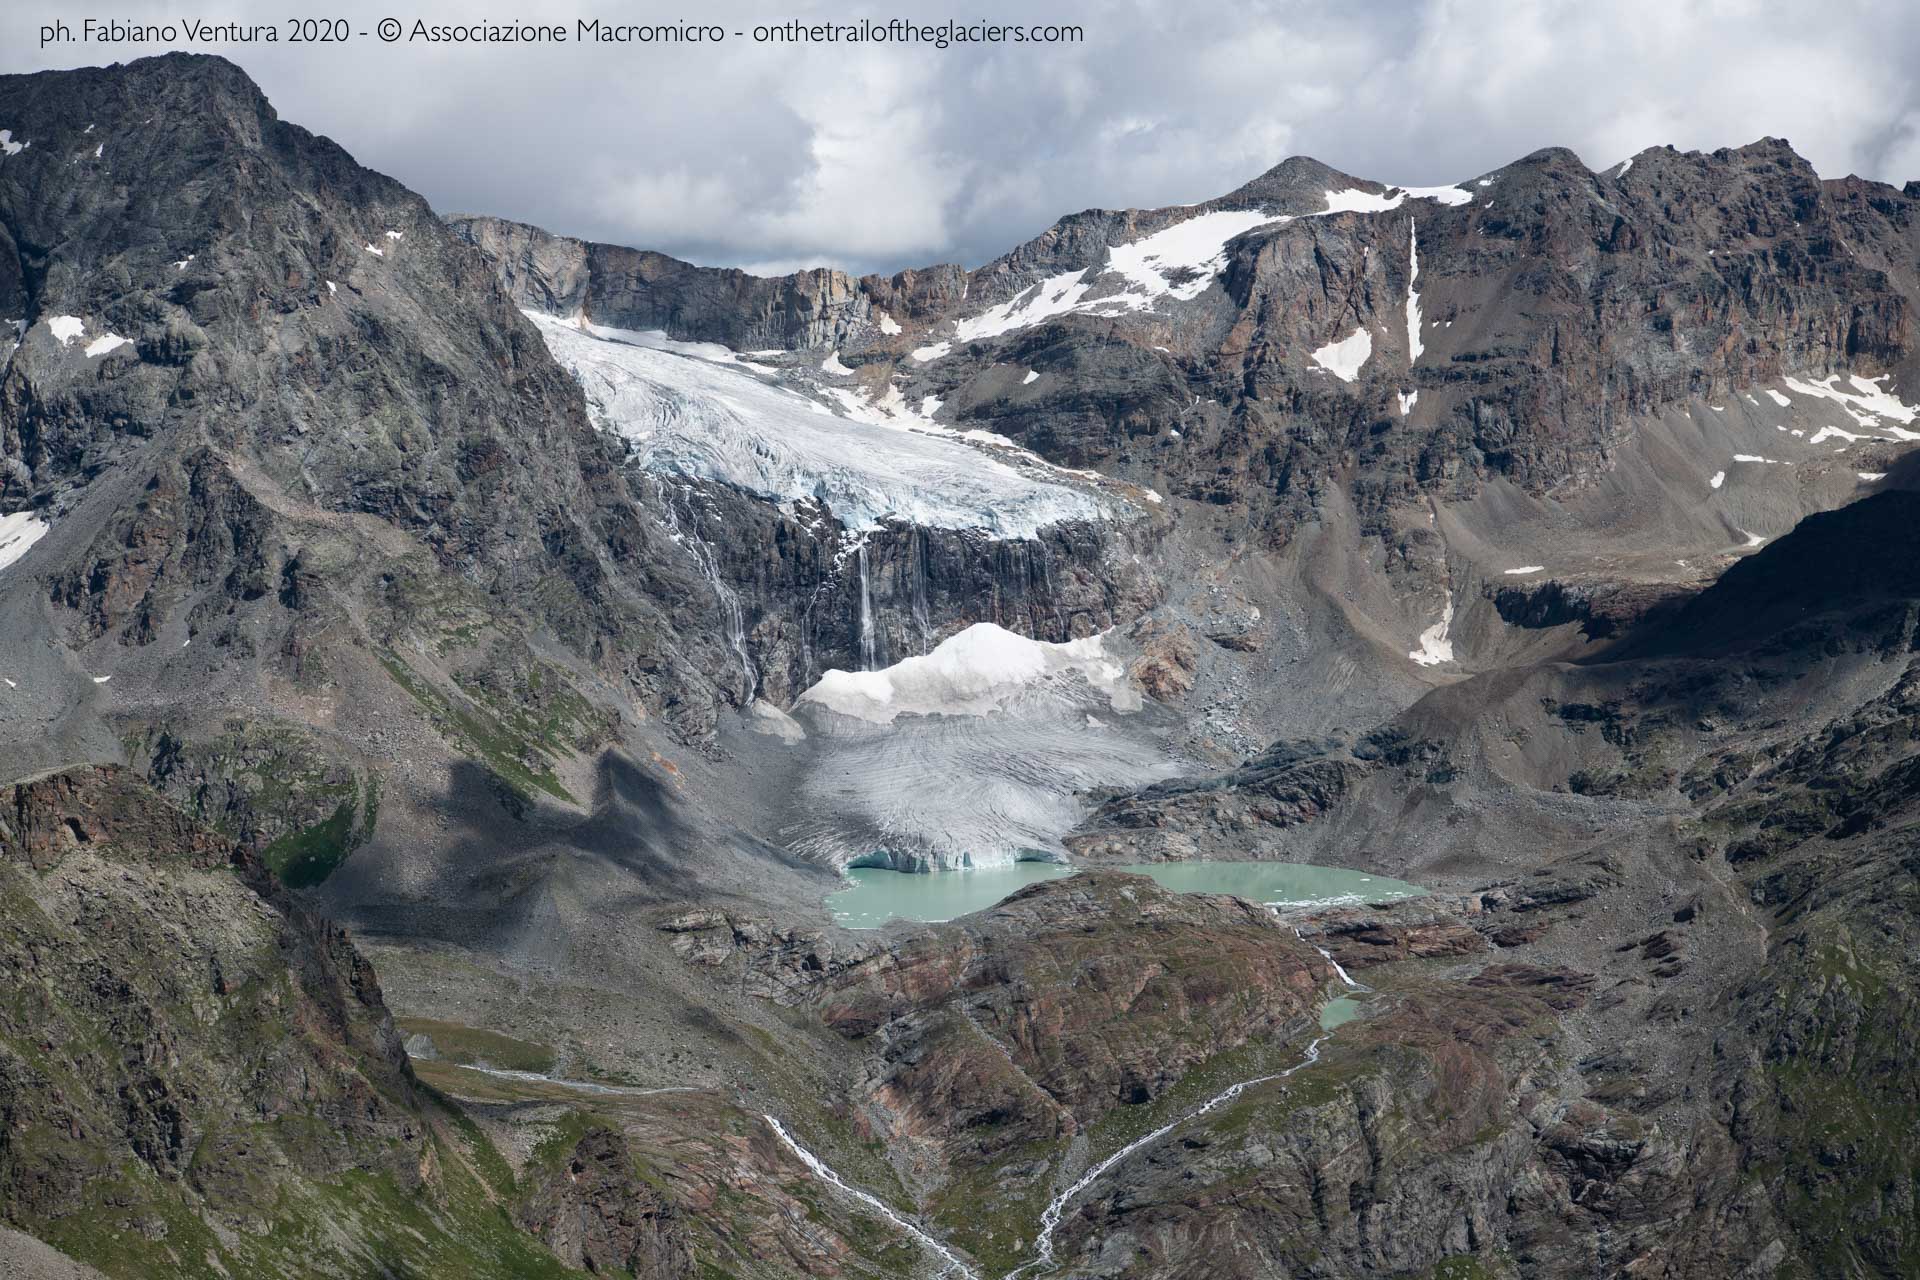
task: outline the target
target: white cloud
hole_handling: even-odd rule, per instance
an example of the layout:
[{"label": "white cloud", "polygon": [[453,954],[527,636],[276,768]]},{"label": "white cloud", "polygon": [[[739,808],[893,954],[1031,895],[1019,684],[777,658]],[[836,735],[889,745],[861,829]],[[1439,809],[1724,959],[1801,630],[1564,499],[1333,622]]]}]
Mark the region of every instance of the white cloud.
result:
[{"label": "white cloud", "polygon": [[[1828,177],[1853,171],[1899,183],[1920,174],[1920,11],[1908,0],[1618,0],[1414,0],[1358,6],[1343,0],[1132,0],[1059,0],[1040,11],[1018,0],[976,0],[961,17],[1082,23],[1085,44],[954,49],[762,46],[730,35],[776,19],[847,20],[839,0],[794,0],[776,15],[747,0],[715,0],[707,12],[730,33],[721,46],[438,49],[362,46],[348,60],[293,46],[224,49],[258,78],[284,116],[335,138],[365,163],[401,178],[446,210],[497,212],[564,232],[649,247],[707,262],[841,261],[861,270],[992,258],[1076,209],[1186,203],[1226,192],[1296,151],[1367,178],[1421,185],[1463,180],[1548,145],[1567,145],[1598,168],[1657,144],[1703,150],[1784,135]],[[0,16],[0,44],[19,68],[131,57],[158,49],[35,48],[39,13],[14,5]],[[232,0],[222,18],[271,21],[283,16],[265,0]],[[472,19],[468,0],[419,0],[418,17]],[[172,13],[171,0],[128,0],[114,16],[137,21]],[[542,21],[604,15],[592,0],[543,5]],[[370,0],[341,0],[336,9],[367,27],[387,11]],[[892,11],[939,20],[951,6],[900,0]]]}]

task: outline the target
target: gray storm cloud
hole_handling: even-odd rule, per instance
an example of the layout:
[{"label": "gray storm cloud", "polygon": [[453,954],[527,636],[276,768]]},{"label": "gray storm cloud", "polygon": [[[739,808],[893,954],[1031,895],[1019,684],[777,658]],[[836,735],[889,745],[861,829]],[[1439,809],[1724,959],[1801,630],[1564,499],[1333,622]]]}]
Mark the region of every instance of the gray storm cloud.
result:
[{"label": "gray storm cloud", "polygon": [[[718,22],[730,35],[719,45],[585,47],[209,46],[246,66],[285,117],[334,138],[364,162],[406,181],[444,211],[496,213],[564,232],[767,272],[820,263],[877,271],[946,260],[978,265],[1079,208],[1165,205],[1209,198],[1298,152],[1383,182],[1430,185],[1484,172],[1548,144],[1568,146],[1597,168],[1656,144],[1708,149],[1783,135],[1827,177],[1853,172],[1898,183],[1920,175],[1920,7],[1902,0],[1708,0],[1614,3],[1549,0],[1267,3],[1161,0],[866,5],[799,0],[781,5],[475,5],[343,0],[327,7],[367,30],[378,20]],[[752,27],[792,19],[845,22],[861,16],[1079,24],[1080,44],[948,48],[756,45]],[[127,60],[163,47],[36,46],[41,22],[76,19],[71,6],[26,2],[0,16],[4,71]],[[285,0],[217,0],[202,16],[220,21],[283,22]],[[129,1],[102,15],[138,22],[182,16],[177,4]]]}]

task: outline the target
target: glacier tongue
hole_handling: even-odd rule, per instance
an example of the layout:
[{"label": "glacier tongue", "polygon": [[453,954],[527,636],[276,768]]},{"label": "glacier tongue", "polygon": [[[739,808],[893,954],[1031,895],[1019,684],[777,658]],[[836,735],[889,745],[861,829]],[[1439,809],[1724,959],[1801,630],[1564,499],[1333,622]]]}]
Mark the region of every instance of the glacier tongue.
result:
[{"label": "glacier tongue", "polygon": [[667,343],[649,347],[584,331],[570,320],[528,311],[552,354],[579,379],[597,425],[635,442],[643,466],[655,472],[724,484],[771,501],[822,500],[849,531],[873,530],[888,518],[925,527],[978,530],[995,539],[1025,539],[1058,522],[1104,520],[1114,513],[1097,495],[1067,484],[1040,480],[963,442],[899,427],[852,420],[803,395],[771,384],[724,348]]}]

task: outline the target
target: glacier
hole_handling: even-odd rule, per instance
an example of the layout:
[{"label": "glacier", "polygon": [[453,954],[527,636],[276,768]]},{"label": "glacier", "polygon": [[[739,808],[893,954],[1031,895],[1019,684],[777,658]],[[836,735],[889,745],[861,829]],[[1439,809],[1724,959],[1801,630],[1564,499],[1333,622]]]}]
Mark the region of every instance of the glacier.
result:
[{"label": "glacier", "polygon": [[580,381],[595,425],[632,442],[645,469],[678,478],[719,483],[772,502],[823,502],[849,532],[874,531],[889,519],[923,527],[977,531],[994,540],[1028,539],[1061,522],[1114,519],[1117,510],[1097,494],[1060,480],[1058,468],[1018,467],[960,439],[886,421],[856,420],[815,399],[767,380],[774,371],[754,364],[715,344],[676,343],[657,335],[586,329],[575,320],[529,311],[528,315],[557,361]]},{"label": "glacier", "polygon": [[990,623],[978,623],[943,641],[931,653],[868,672],[830,671],[798,698],[793,715],[805,724],[812,758],[794,798],[795,817],[782,834],[793,849],[839,866],[872,865],[917,870],[1006,865],[1023,860],[1066,860],[1062,838],[1084,816],[1088,788],[1141,786],[1178,772],[1154,734],[1152,719],[1105,634],[1057,644],[1032,640]]}]

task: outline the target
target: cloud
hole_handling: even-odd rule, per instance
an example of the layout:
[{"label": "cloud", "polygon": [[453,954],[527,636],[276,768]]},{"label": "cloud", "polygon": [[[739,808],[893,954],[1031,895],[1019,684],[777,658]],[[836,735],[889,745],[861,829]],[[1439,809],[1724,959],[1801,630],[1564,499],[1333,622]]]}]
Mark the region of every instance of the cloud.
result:
[{"label": "cloud", "polygon": [[[445,210],[492,212],[567,232],[724,264],[836,263],[863,270],[993,258],[1076,209],[1189,203],[1232,189],[1295,151],[1382,181],[1425,184],[1476,176],[1548,144],[1569,146],[1598,168],[1657,144],[1706,149],[1784,135],[1828,177],[1852,172],[1902,183],[1920,170],[1920,9],[1905,0],[1625,0],[1600,6],[1585,0],[1058,0],[1046,5],[986,0],[959,7],[895,0],[879,12],[845,0],[789,0],[780,7],[719,0],[699,13],[730,33],[722,44],[472,48],[259,46],[216,48],[248,68],[287,118],[334,137],[365,163],[401,178]],[[861,14],[1080,24],[1083,43],[948,48],[756,45],[751,27],[774,20],[845,21]],[[7,71],[125,59],[160,48],[34,48],[42,13],[11,5],[0,22]],[[272,22],[285,16],[266,0],[229,0],[223,18]],[[465,3],[418,0],[405,18],[473,20]],[[170,0],[132,0],[116,7],[122,20],[156,20],[174,11]],[[395,6],[343,0],[334,6],[365,31]],[[541,22],[606,15],[589,0],[542,5]]]}]

